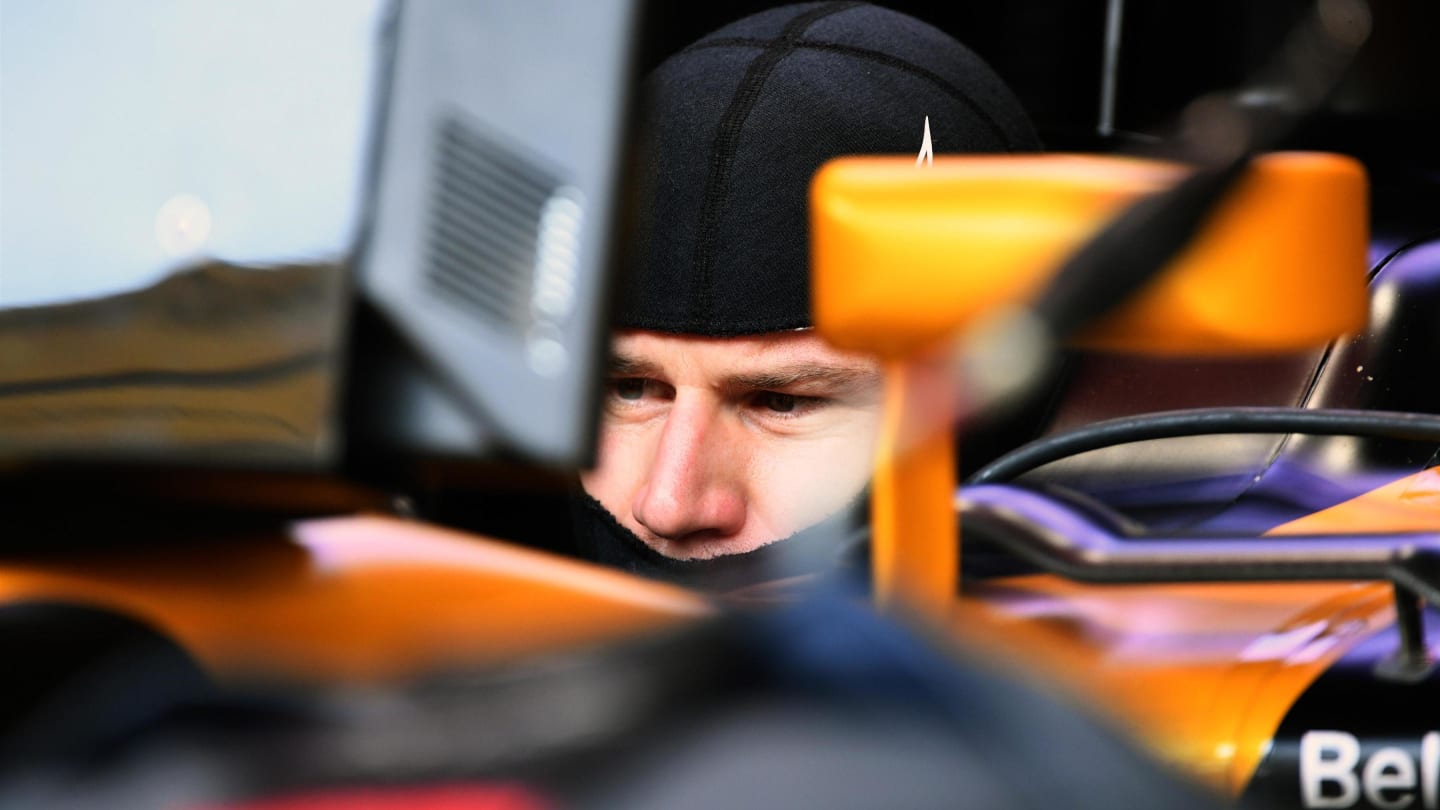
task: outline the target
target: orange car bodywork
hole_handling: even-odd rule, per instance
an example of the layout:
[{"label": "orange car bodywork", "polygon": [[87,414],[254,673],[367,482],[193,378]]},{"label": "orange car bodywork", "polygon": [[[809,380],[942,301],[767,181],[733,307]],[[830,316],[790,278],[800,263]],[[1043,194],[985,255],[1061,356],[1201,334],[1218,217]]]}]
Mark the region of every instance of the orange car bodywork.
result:
[{"label": "orange car bodywork", "polygon": [[[177,640],[217,677],[337,682],[401,679],[443,667],[492,665],[679,628],[720,610],[717,601],[685,590],[493,540],[392,517],[376,515],[300,521],[280,535],[143,555],[115,554],[6,564],[0,571],[0,600],[62,600],[100,606],[149,621]],[[1393,621],[1393,599],[1383,583],[1090,585],[1043,574],[988,581],[949,601],[944,619],[947,635],[1041,685],[1062,689],[1103,717],[1128,729],[1157,753],[1222,790],[1242,790],[1284,714],[1309,684],[1360,639]],[[1397,482],[1306,520],[1330,514],[1343,526],[1348,509],[1372,509],[1386,499],[1418,520],[1440,526],[1440,506],[1419,507],[1394,495],[1434,478],[1432,473]]]},{"label": "orange car bodywork", "polygon": [[398,678],[438,667],[484,665],[614,640],[710,615],[714,610],[703,597],[676,588],[496,541],[387,516],[365,515],[296,522],[282,533],[141,554],[125,553],[8,562],[0,571],[0,600],[66,600],[109,608],[148,621],[169,634],[217,675],[293,679],[314,682]]}]

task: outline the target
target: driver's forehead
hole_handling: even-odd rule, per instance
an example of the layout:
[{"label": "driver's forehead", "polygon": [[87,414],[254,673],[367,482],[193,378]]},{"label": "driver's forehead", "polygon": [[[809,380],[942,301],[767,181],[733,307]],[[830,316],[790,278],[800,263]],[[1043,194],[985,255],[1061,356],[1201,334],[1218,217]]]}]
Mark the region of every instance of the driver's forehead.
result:
[{"label": "driver's forehead", "polygon": [[729,338],[714,338],[639,331],[617,333],[612,342],[613,361],[618,370],[650,370],[663,372],[668,376],[721,377],[764,374],[804,368],[871,374],[876,372],[877,364],[868,357],[840,351],[828,345],[817,335],[810,331],[781,333]]}]

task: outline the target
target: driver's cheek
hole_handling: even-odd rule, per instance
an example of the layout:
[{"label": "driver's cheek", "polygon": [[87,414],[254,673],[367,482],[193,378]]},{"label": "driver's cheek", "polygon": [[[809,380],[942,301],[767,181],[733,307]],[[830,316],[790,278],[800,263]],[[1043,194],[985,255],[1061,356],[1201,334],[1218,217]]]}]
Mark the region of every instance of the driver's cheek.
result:
[{"label": "driver's cheek", "polygon": [[776,537],[788,536],[837,512],[853,500],[863,489],[870,477],[877,424],[868,418],[849,420],[837,429],[820,436],[777,438],[756,449],[751,476],[753,494],[750,504],[752,520],[768,524]]},{"label": "driver's cheek", "polygon": [[595,468],[579,474],[583,489],[632,530],[636,529],[629,513],[628,505],[632,496],[646,478],[656,442],[663,424],[662,420],[638,425],[625,423],[607,415],[602,419],[597,438],[597,456]]}]

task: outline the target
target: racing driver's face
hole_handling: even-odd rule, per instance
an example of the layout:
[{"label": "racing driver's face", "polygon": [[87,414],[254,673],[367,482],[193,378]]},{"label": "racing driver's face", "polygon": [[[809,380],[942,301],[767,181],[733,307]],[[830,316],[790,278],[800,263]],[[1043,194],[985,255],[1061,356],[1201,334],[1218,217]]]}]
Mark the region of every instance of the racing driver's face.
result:
[{"label": "racing driver's face", "polygon": [[675,559],[705,559],[750,551],[806,528],[842,508],[860,492],[869,476],[873,447],[880,420],[881,390],[878,363],[867,357],[836,351],[809,330],[738,338],[706,338],[630,330],[616,335],[600,435],[598,467],[580,477],[586,491],[656,552]]}]

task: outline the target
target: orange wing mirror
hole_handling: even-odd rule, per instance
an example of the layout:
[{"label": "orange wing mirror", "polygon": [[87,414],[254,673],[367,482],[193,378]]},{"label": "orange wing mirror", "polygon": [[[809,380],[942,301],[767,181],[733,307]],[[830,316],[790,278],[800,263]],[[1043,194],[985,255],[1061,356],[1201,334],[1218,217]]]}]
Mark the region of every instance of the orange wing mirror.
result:
[{"label": "orange wing mirror", "polygon": [[[1023,304],[1038,293],[1069,256],[1129,204],[1180,181],[1187,171],[1179,164],[1123,157],[1047,155],[949,157],[922,169],[906,157],[847,158],[828,163],[815,177],[811,190],[813,309],[818,332],[837,347],[879,355],[887,365],[886,419],[875,464],[872,511],[876,597],[884,606],[905,603],[924,614],[940,615],[954,599],[958,568],[953,430],[913,435],[917,412],[934,410],[945,383],[919,357],[1001,308]],[[1078,339],[1085,346],[1160,354],[1239,354],[1287,351],[1313,346],[1362,327],[1366,316],[1367,195],[1365,174],[1358,161],[1334,154],[1278,153],[1256,158],[1221,206],[1210,214],[1193,240],[1152,283]]]}]

